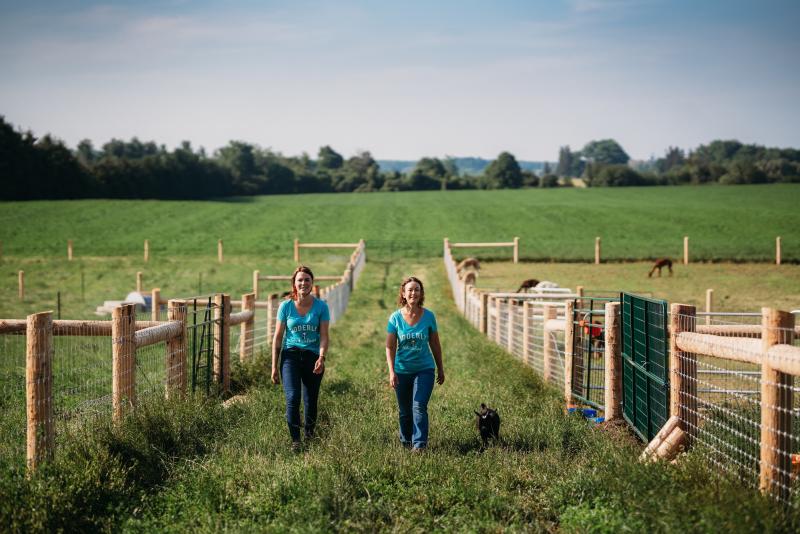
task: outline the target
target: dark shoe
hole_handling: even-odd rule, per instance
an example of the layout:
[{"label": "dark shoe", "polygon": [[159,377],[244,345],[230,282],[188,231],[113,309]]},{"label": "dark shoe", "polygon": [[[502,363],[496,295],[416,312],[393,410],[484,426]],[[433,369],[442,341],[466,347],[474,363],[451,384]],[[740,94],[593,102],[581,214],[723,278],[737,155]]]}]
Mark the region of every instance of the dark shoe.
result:
[{"label": "dark shoe", "polygon": [[423,453],[427,450],[426,449],[425,447],[413,447],[411,450],[412,453],[422,454]]},{"label": "dark shoe", "polygon": [[412,448],[412,444],[409,442],[401,442],[401,446],[405,449],[410,449]]},{"label": "dark shoe", "polygon": [[291,445],[291,448],[292,452],[297,453],[302,452],[302,442],[298,441],[293,441]]}]

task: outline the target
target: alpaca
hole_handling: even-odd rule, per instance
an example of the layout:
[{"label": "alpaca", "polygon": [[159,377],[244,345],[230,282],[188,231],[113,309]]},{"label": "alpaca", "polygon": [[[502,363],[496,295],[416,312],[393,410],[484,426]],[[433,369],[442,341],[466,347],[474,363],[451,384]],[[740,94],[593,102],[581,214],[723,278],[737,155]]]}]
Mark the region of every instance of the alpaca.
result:
[{"label": "alpaca", "polygon": [[668,267],[670,277],[673,273],[672,266],[672,261],[668,258],[658,258],[655,262],[652,268],[648,273],[648,277],[652,277],[653,273],[658,269],[658,276],[661,277],[661,269],[664,267]]},{"label": "alpaca", "polygon": [[480,270],[480,264],[478,259],[472,257],[468,257],[463,260],[457,265],[456,269],[460,274],[464,269],[469,268],[478,271]]},{"label": "alpaca", "polygon": [[526,292],[530,289],[535,288],[539,284],[539,280],[535,279],[527,279],[522,282],[520,286],[515,292],[516,293]]}]

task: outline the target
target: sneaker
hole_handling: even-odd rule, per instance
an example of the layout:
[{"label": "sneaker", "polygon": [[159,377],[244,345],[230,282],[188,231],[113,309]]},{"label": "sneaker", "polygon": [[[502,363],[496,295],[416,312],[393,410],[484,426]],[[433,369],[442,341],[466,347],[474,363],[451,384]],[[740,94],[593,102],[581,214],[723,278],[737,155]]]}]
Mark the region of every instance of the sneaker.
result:
[{"label": "sneaker", "polygon": [[293,441],[291,445],[291,448],[292,452],[297,453],[302,452],[302,442],[298,441]]},{"label": "sneaker", "polygon": [[411,449],[412,454],[413,453],[417,453],[420,454],[425,452],[427,448],[423,447],[416,447],[416,446]]}]

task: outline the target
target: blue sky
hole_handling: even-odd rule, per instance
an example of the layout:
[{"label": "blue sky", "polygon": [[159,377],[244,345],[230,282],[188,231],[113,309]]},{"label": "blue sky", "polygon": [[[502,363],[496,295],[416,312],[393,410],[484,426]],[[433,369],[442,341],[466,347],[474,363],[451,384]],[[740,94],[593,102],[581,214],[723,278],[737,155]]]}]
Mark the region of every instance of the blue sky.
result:
[{"label": "blue sky", "polygon": [[368,2],[171,1],[159,2],[0,2],[0,114],[13,124],[39,135],[50,132],[74,147],[84,137],[99,145],[112,138],[154,140],[172,147],[187,139],[211,152],[235,138],[291,155],[307,152],[313,156],[326,143],[346,156],[368,149],[377,159],[417,159],[423,156],[478,156],[492,158],[505,149],[524,160],[555,159],[562,144],[579,150],[590,139],[615,138],[635,159],[661,155],[668,146],[691,148],[721,137],[773,146],[800,146],[800,1],[615,0]]}]

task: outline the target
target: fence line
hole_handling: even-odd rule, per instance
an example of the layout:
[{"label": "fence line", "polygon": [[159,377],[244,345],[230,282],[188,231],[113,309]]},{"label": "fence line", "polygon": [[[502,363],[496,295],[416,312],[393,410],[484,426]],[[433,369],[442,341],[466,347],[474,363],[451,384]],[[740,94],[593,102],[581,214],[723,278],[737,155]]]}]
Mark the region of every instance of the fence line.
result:
[{"label": "fence line", "polygon": [[670,452],[680,445],[691,446],[711,464],[738,477],[747,484],[784,501],[789,501],[800,453],[800,430],[795,417],[800,414],[798,378],[800,374],[800,349],[797,345],[796,327],[791,313],[764,308],[759,333],[749,327],[732,338],[729,333],[700,333],[703,325],[697,325],[696,308],[674,303],[671,310],[671,399],[670,414],[675,426],[670,431],[672,441],[664,452]]},{"label": "fence line", "polygon": [[[445,268],[458,309],[471,324],[490,339],[529,366],[546,381],[563,387],[565,380],[564,368],[565,352],[565,304],[581,295],[562,288],[546,289],[531,293],[516,293],[483,291],[475,287],[473,278],[459,276],[449,240],[445,238],[443,252]],[[481,247],[487,244],[479,243]]]},{"label": "fence line", "polygon": [[[646,448],[642,458],[674,456],[676,452],[691,447],[713,467],[727,471],[752,486],[787,503],[800,470],[800,330],[792,313],[763,308],[762,313],[714,312],[697,313],[695,307],[676,304],[670,309],[669,418]],[[588,304],[594,299],[572,295],[546,301],[537,295],[493,293],[480,290],[460,278],[448,241],[444,242],[444,264],[457,307],[474,327],[532,368],[548,382],[563,386],[567,403],[575,399],[604,410],[606,419],[621,419],[623,398],[621,355],[619,337],[620,303],[606,301],[601,312]],[[697,316],[703,316],[706,324],[698,324]]]}]

